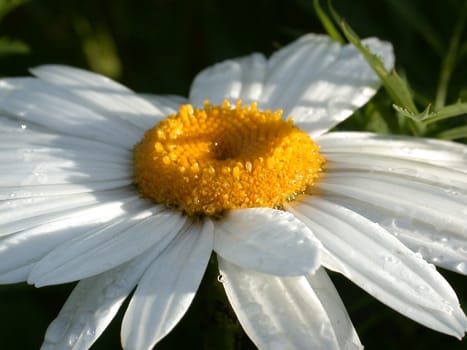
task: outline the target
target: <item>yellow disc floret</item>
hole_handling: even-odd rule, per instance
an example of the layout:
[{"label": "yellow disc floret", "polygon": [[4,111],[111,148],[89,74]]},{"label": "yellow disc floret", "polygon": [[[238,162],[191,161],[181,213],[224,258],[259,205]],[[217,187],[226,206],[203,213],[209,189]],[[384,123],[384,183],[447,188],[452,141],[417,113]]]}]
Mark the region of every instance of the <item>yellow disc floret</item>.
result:
[{"label": "yellow disc floret", "polygon": [[189,105],[182,105],[178,113],[168,117],[146,132],[145,137],[134,147],[134,180],[143,195],[152,198],[155,202],[176,207],[190,215],[218,215],[227,210],[238,208],[261,207],[276,208],[311,187],[319,174],[324,159],[319,153],[319,148],[306,133],[294,126],[291,119],[285,120],[281,119],[281,111],[259,111],[255,103],[243,108],[239,100],[234,107],[226,101],[221,105],[212,105],[206,102],[203,109],[196,109]]}]

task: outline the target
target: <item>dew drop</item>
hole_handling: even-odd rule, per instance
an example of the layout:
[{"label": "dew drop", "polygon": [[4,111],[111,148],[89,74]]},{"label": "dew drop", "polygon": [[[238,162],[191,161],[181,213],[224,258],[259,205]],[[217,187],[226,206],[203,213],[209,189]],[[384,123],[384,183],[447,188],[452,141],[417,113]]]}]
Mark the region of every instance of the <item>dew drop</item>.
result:
[{"label": "dew drop", "polygon": [[94,328],[87,328],[85,332],[85,336],[89,338],[93,338],[95,336],[96,332]]},{"label": "dew drop", "polygon": [[445,300],[442,300],[442,303],[441,310],[446,312],[447,313],[452,313],[454,309],[449,301]]},{"label": "dew drop", "polygon": [[425,285],[420,285],[416,287],[417,291],[421,293],[424,293],[428,291],[429,289],[430,288]]},{"label": "dew drop", "polygon": [[69,336],[68,341],[69,342],[67,342],[70,347],[74,346],[74,343],[75,345],[79,337],[75,334],[73,334]]},{"label": "dew drop", "polygon": [[445,193],[446,193],[453,196],[458,196],[460,194],[456,188],[448,187],[443,189]]},{"label": "dew drop", "polygon": [[390,255],[387,255],[383,257],[384,261],[390,263],[396,263],[397,261],[397,260],[394,256]]}]

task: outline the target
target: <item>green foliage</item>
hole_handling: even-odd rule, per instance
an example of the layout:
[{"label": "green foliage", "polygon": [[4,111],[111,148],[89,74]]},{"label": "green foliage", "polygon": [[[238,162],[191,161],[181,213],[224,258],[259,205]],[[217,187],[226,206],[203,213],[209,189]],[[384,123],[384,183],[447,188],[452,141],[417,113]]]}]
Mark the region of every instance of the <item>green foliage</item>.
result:
[{"label": "green foliage", "polygon": [[[29,49],[28,45],[23,42],[19,40],[11,39],[7,37],[1,36],[0,39],[0,56],[6,55],[21,54],[25,54],[29,53]],[[0,0],[0,22],[4,16],[17,7],[29,0]]]},{"label": "green foliage", "polygon": [[0,19],[1,21],[3,17],[11,11],[22,4],[27,2],[29,0],[0,0]]},{"label": "green foliage", "polygon": [[0,55],[26,54],[30,52],[30,50],[28,46],[23,42],[18,40],[12,39],[10,39],[6,37],[0,37]]},{"label": "green foliage", "polygon": [[[418,135],[434,135],[446,139],[463,139],[466,135],[464,126],[458,126],[444,131],[442,125],[436,125],[436,122],[455,117],[460,117],[460,123],[464,123],[467,112],[467,103],[461,103],[461,94],[455,103],[445,106],[445,102],[448,92],[450,79],[457,65],[465,55],[467,42],[462,42],[467,16],[467,2],[461,7],[447,48],[442,42],[437,32],[421,14],[414,7],[413,3],[401,2],[387,0],[397,13],[406,19],[410,17],[413,30],[419,34],[431,47],[434,51],[442,56],[439,78],[434,102],[411,89],[407,80],[398,75],[395,70],[388,72],[380,58],[373,54],[361,41],[357,34],[346,21],[342,19],[328,1],[329,10],[347,40],[359,50],[381,80],[385,90],[393,102],[393,106],[398,115],[410,119],[406,124],[411,133]],[[314,5],[321,23],[331,37],[342,43],[342,38],[331,20],[319,6],[319,0],[315,0]],[[387,125],[379,112],[380,129],[375,131],[384,132],[388,131]],[[416,99],[425,101],[422,112],[417,108]],[[369,118],[374,118],[376,114],[372,113]],[[407,130],[400,130],[407,133]]]}]

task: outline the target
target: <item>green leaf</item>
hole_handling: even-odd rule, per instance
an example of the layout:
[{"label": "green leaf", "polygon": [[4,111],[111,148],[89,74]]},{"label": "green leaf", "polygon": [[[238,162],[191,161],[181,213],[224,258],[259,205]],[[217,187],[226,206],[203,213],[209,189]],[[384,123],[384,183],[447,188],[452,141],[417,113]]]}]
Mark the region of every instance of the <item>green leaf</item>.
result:
[{"label": "green leaf", "polygon": [[409,118],[417,122],[421,122],[427,118],[431,114],[430,110],[432,105],[428,105],[425,110],[421,112],[417,112],[415,113],[407,109],[395,104],[393,104],[393,108],[400,114],[405,117]]},{"label": "green leaf", "polygon": [[397,111],[403,115],[412,119],[418,122],[423,122],[424,124],[428,124],[442,120],[455,117],[462,115],[467,114],[467,103],[455,103],[442,108],[435,112],[430,112],[431,106],[430,104],[423,112],[419,113],[413,113],[409,111],[398,106],[393,106]]},{"label": "green leaf", "polygon": [[28,54],[30,51],[29,46],[23,42],[18,40],[12,39],[5,37],[0,37],[0,56],[2,56],[12,54]]},{"label": "green leaf", "polygon": [[85,18],[78,15],[75,19],[75,28],[82,42],[82,50],[92,70],[105,75],[111,78],[116,79],[120,78],[122,71],[122,67],[115,41],[109,30],[104,26],[93,26],[92,22]]},{"label": "green leaf", "polygon": [[17,7],[26,2],[30,0],[0,0],[0,20],[8,13]]},{"label": "green leaf", "polygon": [[462,127],[458,127],[446,130],[437,134],[436,137],[441,139],[452,140],[464,138],[467,138],[467,126],[460,126]]},{"label": "green leaf", "polygon": [[314,0],[313,2],[313,6],[318,18],[326,31],[331,38],[337,42],[342,43],[346,42],[345,41],[341,34],[327,14],[324,12],[319,3],[319,0]]}]

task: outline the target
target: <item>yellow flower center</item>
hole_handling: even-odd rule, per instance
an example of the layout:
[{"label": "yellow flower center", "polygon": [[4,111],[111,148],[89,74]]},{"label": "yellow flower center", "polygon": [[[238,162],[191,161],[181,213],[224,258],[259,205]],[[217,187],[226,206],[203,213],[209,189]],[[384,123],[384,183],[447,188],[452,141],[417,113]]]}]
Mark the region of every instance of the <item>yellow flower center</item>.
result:
[{"label": "yellow flower center", "polygon": [[284,202],[294,199],[297,194],[302,193],[312,186],[319,174],[324,159],[319,153],[319,148],[306,133],[294,126],[292,119],[285,120],[281,119],[282,111],[259,111],[255,102],[244,108],[239,100],[234,107],[225,100],[223,104],[214,106],[206,102],[203,109],[197,109],[189,105],[182,105],[178,113],[170,116],[145,133],[144,138],[134,147],[134,180],[143,195],[152,198],[155,202],[177,207],[189,215],[199,215],[216,216],[227,210],[238,208],[263,207],[280,208]]}]

